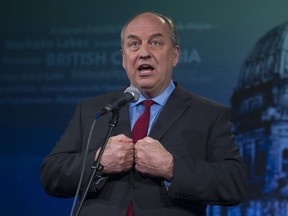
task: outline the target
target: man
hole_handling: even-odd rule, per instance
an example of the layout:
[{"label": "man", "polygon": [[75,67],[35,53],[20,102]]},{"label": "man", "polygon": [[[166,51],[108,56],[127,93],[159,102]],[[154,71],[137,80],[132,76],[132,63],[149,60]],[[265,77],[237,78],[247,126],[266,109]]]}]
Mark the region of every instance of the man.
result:
[{"label": "man", "polygon": [[[230,130],[229,111],[217,103],[188,92],[172,81],[172,72],[178,61],[179,55],[179,49],[175,27],[171,20],[156,13],[146,12],[133,17],[123,28],[121,33],[122,51],[122,64],[130,81],[130,85],[136,87],[141,93],[139,100],[123,107],[119,112],[119,120],[118,125],[113,131],[101,160],[103,171],[95,179],[90,187],[82,208],[80,215],[115,215],[119,216],[128,214],[138,216],[181,215],[206,215],[206,204],[227,205],[235,205],[241,202],[244,196],[244,186],[245,176],[242,161]],[[45,190],[52,195],[62,197],[74,196],[80,176],[80,172],[91,125],[97,112],[114,98],[124,91],[99,96],[82,102],[78,106],[74,116],[61,139],[45,160],[41,172],[41,177]],[[91,167],[99,152],[100,148],[104,141],[111,115],[105,115],[96,122],[91,138],[91,145],[89,149],[85,168],[84,183],[86,182],[91,171]],[[132,130],[144,109],[142,101],[147,99],[153,100],[150,110],[150,117],[148,135],[143,138],[132,140]]]}]

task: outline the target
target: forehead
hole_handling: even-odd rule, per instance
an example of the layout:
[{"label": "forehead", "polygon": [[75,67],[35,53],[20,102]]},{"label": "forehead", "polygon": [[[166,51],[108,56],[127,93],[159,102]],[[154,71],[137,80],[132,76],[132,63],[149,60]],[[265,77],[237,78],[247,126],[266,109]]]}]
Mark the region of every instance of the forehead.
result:
[{"label": "forehead", "polygon": [[143,14],[138,16],[131,21],[127,26],[124,32],[124,35],[126,39],[129,35],[146,34],[156,34],[160,33],[164,35],[169,33],[169,29],[168,25],[163,18],[156,16],[157,15],[146,13],[148,14]]}]

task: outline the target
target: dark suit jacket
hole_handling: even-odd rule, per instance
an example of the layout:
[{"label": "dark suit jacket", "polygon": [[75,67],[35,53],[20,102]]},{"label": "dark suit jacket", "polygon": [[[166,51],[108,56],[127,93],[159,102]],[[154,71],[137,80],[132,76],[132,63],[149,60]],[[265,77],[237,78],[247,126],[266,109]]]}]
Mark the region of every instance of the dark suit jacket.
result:
[{"label": "dark suit jacket", "polygon": [[[237,147],[234,141],[234,137],[230,131],[231,127],[229,111],[217,103],[188,92],[177,85],[160,114],[151,131],[150,136],[155,139],[159,140],[162,144],[174,157],[174,179],[168,192],[165,187],[161,178],[145,176],[138,173],[129,172],[107,176],[105,180],[98,184],[93,182],[83,206],[80,215],[91,215],[124,216],[127,208],[132,198],[135,216],[162,216],[175,215],[179,216],[190,215],[205,215],[206,204],[231,205],[237,204],[243,200],[245,176],[241,158]],[[45,158],[41,172],[41,179],[46,191],[53,196],[66,197],[74,196],[80,176],[81,167],[91,125],[97,112],[114,98],[123,92],[117,92],[104,95],[81,102],[77,107],[75,114],[62,137],[50,154]],[[108,122],[111,117],[111,113],[100,118],[96,123],[92,136],[85,169],[84,182],[85,184],[90,173],[96,150],[103,144],[108,128]],[[112,135],[123,134],[131,137],[131,133],[128,104],[120,110],[119,122]]]}]

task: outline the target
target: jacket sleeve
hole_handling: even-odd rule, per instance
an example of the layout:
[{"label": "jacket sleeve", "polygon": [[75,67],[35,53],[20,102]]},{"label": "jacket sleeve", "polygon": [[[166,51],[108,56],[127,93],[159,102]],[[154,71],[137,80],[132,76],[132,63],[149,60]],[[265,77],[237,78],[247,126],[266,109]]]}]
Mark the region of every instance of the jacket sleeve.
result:
[{"label": "jacket sleeve", "polygon": [[[64,133],[51,152],[44,160],[41,170],[40,177],[44,188],[47,193],[53,196],[62,197],[70,197],[75,195],[84,161],[84,157],[88,138],[92,123],[93,123],[93,118],[91,118],[91,122],[83,124],[83,114],[81,103],[77,107],[74,116],[70,121]],[[92,149],[90,148],[87,153],[87,156],[85,164],[84,175],[81,187],[83,189],[91,174],[91,167],[94,161],[95,155],[97,149]],[[95,191],[103,186],[105,181],[105,178],[98,182],[99,179],[95,179],[90,188],[90,191]]]},{"label": "jacket sleeve", "polygon": [[[172,153],[174,158],[174,178],[168,193],[168,196],[172,198],[203,202],[207,204],[228,205],[233,205],[238,204],[244,199],[245,191],[245,172],[240,154],[233,135],[231,132],[230,113],[228,109],[222,108],[218,113],[210,125],[206,137],[205,146],[207,155],[205,159],[194,155],[193,157],[184,157],[176,153]],[[191,137],[189,145],[195,145],[197,141]]]}]

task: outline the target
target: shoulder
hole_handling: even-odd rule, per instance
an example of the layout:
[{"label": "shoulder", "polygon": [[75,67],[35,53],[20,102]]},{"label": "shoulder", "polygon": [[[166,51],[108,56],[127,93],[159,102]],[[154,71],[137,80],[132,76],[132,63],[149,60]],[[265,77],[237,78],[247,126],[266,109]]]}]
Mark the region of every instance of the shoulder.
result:
[{"label": "shoulder", "polygon": [[85,99],[79,102],[77,105],[78,108],[87,110],[88,109],[92,109],[98,111],[101,109],[112,100],[123,93],[124,89],[123,91],[118,90],[120,91],[117,91],[106,93],[90,98]]},{"label": "shoulder", "polygon": [[185,89],[178,84],[177,85],[175,89],[175,90],[171,96],[178,99],[195,108],[203,109],[206,110],[206,109],[213,110],[223,110],[221,111],[228,109],[224,105],[216,101],[202,96],[192,92],[190,92]]}]

